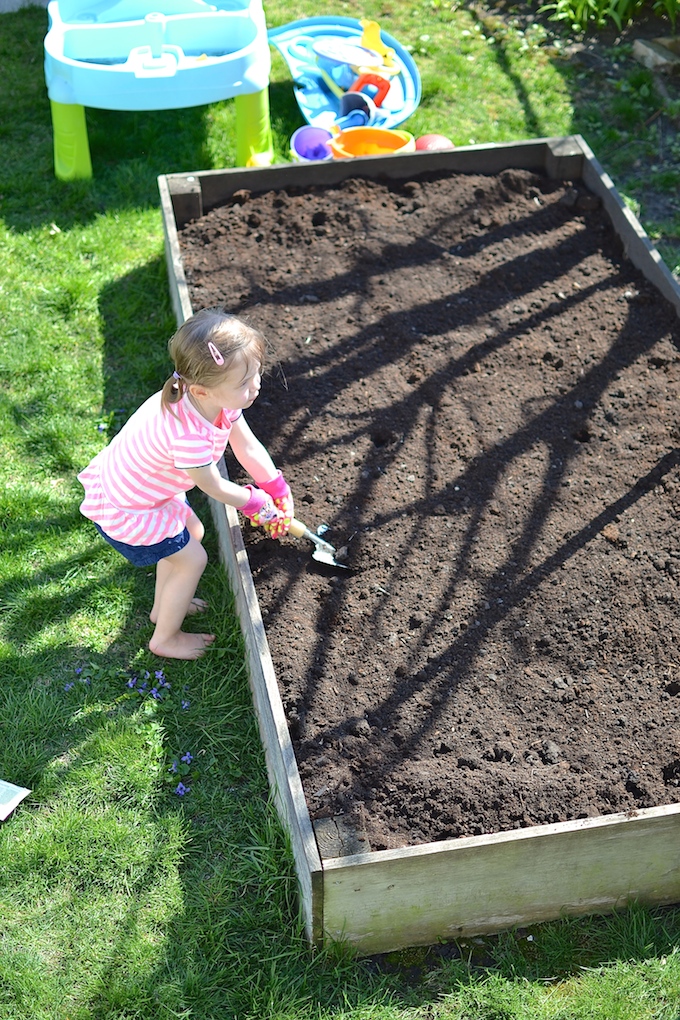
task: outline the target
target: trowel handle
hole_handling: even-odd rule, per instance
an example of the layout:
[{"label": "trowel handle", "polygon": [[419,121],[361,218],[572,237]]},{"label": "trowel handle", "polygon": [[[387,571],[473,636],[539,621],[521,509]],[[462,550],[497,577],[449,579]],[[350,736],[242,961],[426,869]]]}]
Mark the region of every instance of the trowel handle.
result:
[{"label": "trowel handle", "polygon": [[290,525],[289,534],[295,537],[300,538],[305,537],[313,541],[318,537],[311,532],[304,523],[294,517]]},{"label": "trowel handle", "polygon": [[317,534],[311,531],[304,523],[297,519],[293,518],[288,533],[299,538],[304,538],[312,542],[316,547],[312,555],[314,559],[332,566],[346,568],[345,564],[337,562],[336,557],[336,549]]}]

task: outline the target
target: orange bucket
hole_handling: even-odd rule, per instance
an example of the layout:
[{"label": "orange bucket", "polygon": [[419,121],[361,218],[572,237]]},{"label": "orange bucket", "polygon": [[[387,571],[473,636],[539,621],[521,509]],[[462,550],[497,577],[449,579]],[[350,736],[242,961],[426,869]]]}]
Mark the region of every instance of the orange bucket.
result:
[{"label": "orange bucket", "polygon": [[415,137],[407,131],[385,129],[367,126],[344,129],[328,141],[334,158],[352,158],[360,156],[379,155],[401,152],[405,153],[415,151]]}]

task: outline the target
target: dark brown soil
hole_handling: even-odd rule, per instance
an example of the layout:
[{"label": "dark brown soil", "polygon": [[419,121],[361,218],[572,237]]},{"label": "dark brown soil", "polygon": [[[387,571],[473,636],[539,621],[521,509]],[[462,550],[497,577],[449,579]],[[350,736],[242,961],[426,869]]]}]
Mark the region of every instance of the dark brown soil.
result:
[{"label": "dark brown soil", "polygon": [[363,833],[366,847],[381,849],[671,803],[680,800],[678,597],[680,577],[679,324],[672,309],[627,261],[606,217],[585,191],[512,170],[497,177],[447,176],[392,184],[353,179],[338,188],[235,196],[234,202],[185,227],[180,240],[194,308],[218,304],[250,320],[268,335],[276,351],[262,395],[247,417],[293,485],[298,515],[312,527],[328,522],[332,543],[346,547],[353,572],[328,572],[311,561],[309,543],[288,538],[278,545],[248,530],[249,557],[312,818],[339,816]]}]

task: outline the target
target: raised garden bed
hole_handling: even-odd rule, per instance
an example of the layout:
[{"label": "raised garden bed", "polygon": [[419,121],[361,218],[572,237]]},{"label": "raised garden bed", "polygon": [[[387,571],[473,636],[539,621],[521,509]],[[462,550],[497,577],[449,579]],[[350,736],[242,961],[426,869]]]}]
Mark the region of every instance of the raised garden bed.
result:
[{"label": "raised garden bed", "polygon": [[310,938],[345,938],[366,953],[615,906],[634,898],[666,903],[680,899],[677,599],[680,568],[677,433],[680,374],[679,288],[581,138],[570,138],[306,166],[170,175],[160,179],[172,292],[179,321],[199,307],[218,303],[250,319],[272,339],[275,363],[249,419],[289,476],[303,520],[330,523],[335,544],[346,544],[351,572],[333,576],[313,568],[305,544],[288,539],[277,547],[254,532],[245,551],[236,514],[213,507],[246,638],[253,691],[273,789],[292,840]]}]

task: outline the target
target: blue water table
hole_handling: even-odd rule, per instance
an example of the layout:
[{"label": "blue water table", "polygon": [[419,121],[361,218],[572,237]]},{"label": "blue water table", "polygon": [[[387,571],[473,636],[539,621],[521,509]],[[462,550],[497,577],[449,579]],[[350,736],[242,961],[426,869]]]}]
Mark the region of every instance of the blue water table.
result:
[{"label": "blue water table", "polygon": [[293,76],[295,98],[306,121],[317,128],[333,131],[365,125],[390,130],[402,123],[417,109],[421,96],[421,79],[414,60],[405,48],[391,35],[381,30],[377,22],[340,17],[320,16],[297,21],[269,30],[269,39],[282,55]]},{"label": "blue water table", "polygon": [[49,29],[45,39],[45,74],[53,120],[55,175],[62,180],[92,177],[92,171],[84,107],[124,111],[177,109],[235,98],[238,165],[270,165],[273,159],[268,90],[271,61],[262,0],[115,0],[52,0],[48,5]]}]

